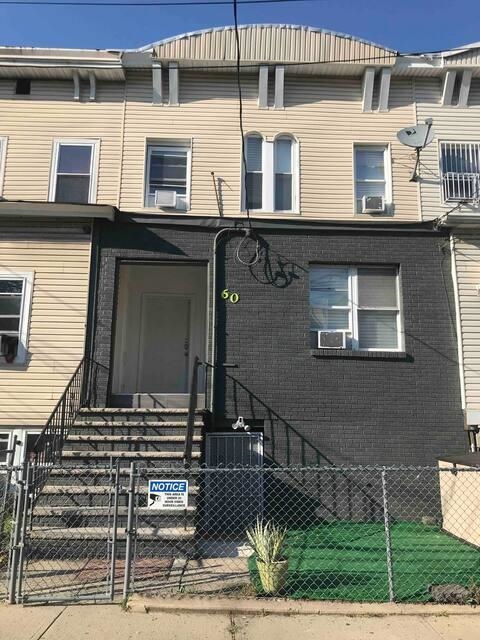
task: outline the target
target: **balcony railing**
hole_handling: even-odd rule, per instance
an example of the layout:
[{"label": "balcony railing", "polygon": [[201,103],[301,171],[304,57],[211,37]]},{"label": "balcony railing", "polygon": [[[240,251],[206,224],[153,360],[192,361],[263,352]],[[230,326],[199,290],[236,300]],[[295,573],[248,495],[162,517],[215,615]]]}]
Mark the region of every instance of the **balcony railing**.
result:
[{"label": "balcony railing", "polygon": [[443,198],[445,202],[470,202],[480,199],[480,173],[463,173],[447,172],[442,177]]},{"label": "balcony railing", "polygon": [[443,201],[447,202],[471,202],[480,199],[480,143],[446,142],[442,142],[440,148]]}]

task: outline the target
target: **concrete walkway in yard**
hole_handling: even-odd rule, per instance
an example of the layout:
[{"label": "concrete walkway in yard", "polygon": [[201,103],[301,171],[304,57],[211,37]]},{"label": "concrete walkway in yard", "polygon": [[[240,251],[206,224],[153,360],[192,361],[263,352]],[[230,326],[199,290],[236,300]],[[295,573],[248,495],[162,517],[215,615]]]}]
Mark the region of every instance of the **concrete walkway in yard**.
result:
[{"label": "concrete walkway in yard", "polygon": [[0,605],[0,640],[212,640],[291,640],[295,638],[322,640],[426,640],[474,640],[480,637],[480,611],[471,607],[415,606],[397,607],[393,605],[344,605],[340,603],[307,603],[307,607],[297,607],[298,614],[293,612],[292,603],[274,602],[267,609],[249,605],[244,601],[218,601],[217,605],[210,600],[204,601],[203,612],[199,603],[189,610],[184,601],[176,601],[181,610],[174,612],[175,601],[141,601],[133,599],[131,611],[124,611],[117,605],[37,606],[28,607]]}]

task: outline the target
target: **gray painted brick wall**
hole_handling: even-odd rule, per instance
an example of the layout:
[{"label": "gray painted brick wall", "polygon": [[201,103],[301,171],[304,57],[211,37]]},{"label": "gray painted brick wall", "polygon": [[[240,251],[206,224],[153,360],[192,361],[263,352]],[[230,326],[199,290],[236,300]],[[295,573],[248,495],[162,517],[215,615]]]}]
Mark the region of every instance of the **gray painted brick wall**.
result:
[{"label": "gray painted brick wall", "polygon": [[[238,364],[217,377],[217,428],[230,424],[239,414],[256,424],[263,421],[266,453],[277,464],[307,464],[329,462],[348,464],[433,464],[438,456],[467,450],[461,409],[452,288],[447,237],[434,232],[414,232],[393,228],[386,231],[330,231],[320,228],[316,231],[266,231],[261,233],[261,259],[253,268],[240,264],[235,256],[240,237],[234,234],[222,244],[219,253],[219,292],[225,287],[240,296],[237,305],[218,299],[218,361]],[[309,339],[309,265],[313,262],[348,264],[398,264],[401,274],[406,356],[398,357],[352,354],[348,357],[312,354]],[[119,259],[211,261],[214,229],[100,223],[101,257],[94,350],[96,360],[110,367],[115,299],[116,269]],[[242,247],[241,257],[248,259],[253,253],[251,240]],[[99,404],[106,401],[106,378],[100,381]]]}]

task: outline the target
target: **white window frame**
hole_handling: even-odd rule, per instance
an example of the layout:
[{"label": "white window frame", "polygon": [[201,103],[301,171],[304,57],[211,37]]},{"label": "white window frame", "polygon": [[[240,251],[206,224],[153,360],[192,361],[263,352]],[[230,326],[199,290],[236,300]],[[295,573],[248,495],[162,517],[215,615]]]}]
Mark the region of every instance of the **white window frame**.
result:
[{"label": "white window frame", "polygon": [[5,174],[6,160],[8,140],[8,136],[0,136],[0,196],[3,196],[3,191]]},{"label": "white window frame", "polygon": [[[13,431],[9,430],[0,430],[0,437],[3,436],[7,435],[7,450],[10,450],[11,448]],[[3,462],[0,458],[0,468],[7,466],[8,456],[10,454],[7,454],[7,459]]]},{"label": "white window frame", "polygon": [[[26,451],[26,443],[28,435],[33,435],[37,437],[41,434],[41,428],[28,429],[15,428],[11,429],[0,429],[0,436],[7,435],[8,439],[7,450],[12,450],[14,435],[17,439],[17,445],[14,452],[13,463],[14,466],[19,466],[25,461]],[[0,461],[0,468],[7,465],[5,463]]]},{"label": "white window frame", "polygon": [[147,205],[148,194],[150,182],[150,159],[153,150],[169,151],[172,147],[179,150],[186,151],[187,155],[186,172],[186,208],[167,208],[171,210],[184,212],[191,210],[191,182],[192,160],[192,149],[193,145],[191,140],[170,140],[166,139],[158,140],[154,140],[148,139],[145,144],[145,167],[144,171],[143,208],[158,212],[159,207],[152,207]]},{"label": "white window frame", "polygon": [[90,168],[90,178],[88,204],[95,204],[97,200],[97,189],[98,177],[99,159],[100,139],[63,139],[55,139],[53,143],[52,162],[50,175],[49,198],[49,202],[55,202],[56,189],[57,184],[59,152],[62,145],[71,146],[88,146],[92,148]]},{"label": "white window frame", "polygon": [[[353,170],[353,205],[354,215],[366,216],[362,212],[357,211],[357,182],[369,182],[373,183],[384,182],[385,186],[385,212],[388,213],[391,209],[393,202],[392,170],[391,153],[391,147],[390,143],[353,142],[352,162]],[[356,157],[356,150],[360,148],[364,148],[372,150],[382,150],[384,154],[384,181],[372,180],[357,180]]]},{"label": "white window frame", "polygon": [[[263,213],[290,215],[299,215],[300,191],[300,181],[299,177],[300,173],[300,160],[299,143],[296,137],[289,133],[285,132],[280,133],[271,138],[266,138],[256,131],[252,131],[245,134],[245,143],[248,137],[253,136],[262,138],[262,209],[249,209],[249,211]],[[275,210],[275,145],[276,139],[291,139],[292,145],[292,210]],[[246,213],[245,170],[242,157],[241,162],[242,190],[241,188],[241,211]]]},{"label": "white window frame", "polygon": [[0,274],[0,280],[23,280],[23,292],[20,315],[19,332],[19,338],[17,354],[13,362],[6,364],[4,358],[0,358],[0,367],[10,367],[13,365],[21,365],[26,363],[28,351],[28,344],[30,317],[32,299],[34,276],[33,272],[24,273],[12,272],[6,272],[2,271]]},{"label": "white window frame", "polygon": [[[351,337],[351,350],[355,351],[382,352],[404,352],[404,340],[403,307],[401,297],[401,276],[399,266],[388,264],[358,264],[353,266],[349,266],[344,264],[326,264],[312,263],[309,269],[322,268],[343,268],[348,267],[349,322],[349,328],[344,330],[338,329]],[[358,282],[358,270],[364,268],[374,269],[391,268],[396,268],[396,287],[397,307],[365,307],[359,305]],[[382,311],[395,311],[397,314],[397,348],[359,348],[358,316],[358,312],[363,310]],[[332,306],[331,309],[348,309],[344,306]],[[309,331],[312,332],[311,326]]]}]

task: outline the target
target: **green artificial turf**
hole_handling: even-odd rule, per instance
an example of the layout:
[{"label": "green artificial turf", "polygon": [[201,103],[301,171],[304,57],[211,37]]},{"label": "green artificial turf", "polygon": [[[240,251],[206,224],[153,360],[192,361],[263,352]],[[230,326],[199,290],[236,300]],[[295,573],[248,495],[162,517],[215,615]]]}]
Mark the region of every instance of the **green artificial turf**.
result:
[{"label": "green artificial turf", "polygon": [[[288,531],[285,553],[289,560],[288,576],[283,595],[294,598],[329,600],[337,599],[353,601],[385,601],[389,600],[386,560],[385,534],[382,523],[334,522]],[[475,582],[480,583],[480,549],[464,543],[444,533],[437,527],[408,522],[398,522],[391,525],[391,536],[395,598],[399,601],[424,602],[429,600],[428,586],[435,584],[460,584],[468,586]],[[250,557],[249,565],[253,583],[258,593],[262,593],[254,558]]]}]

